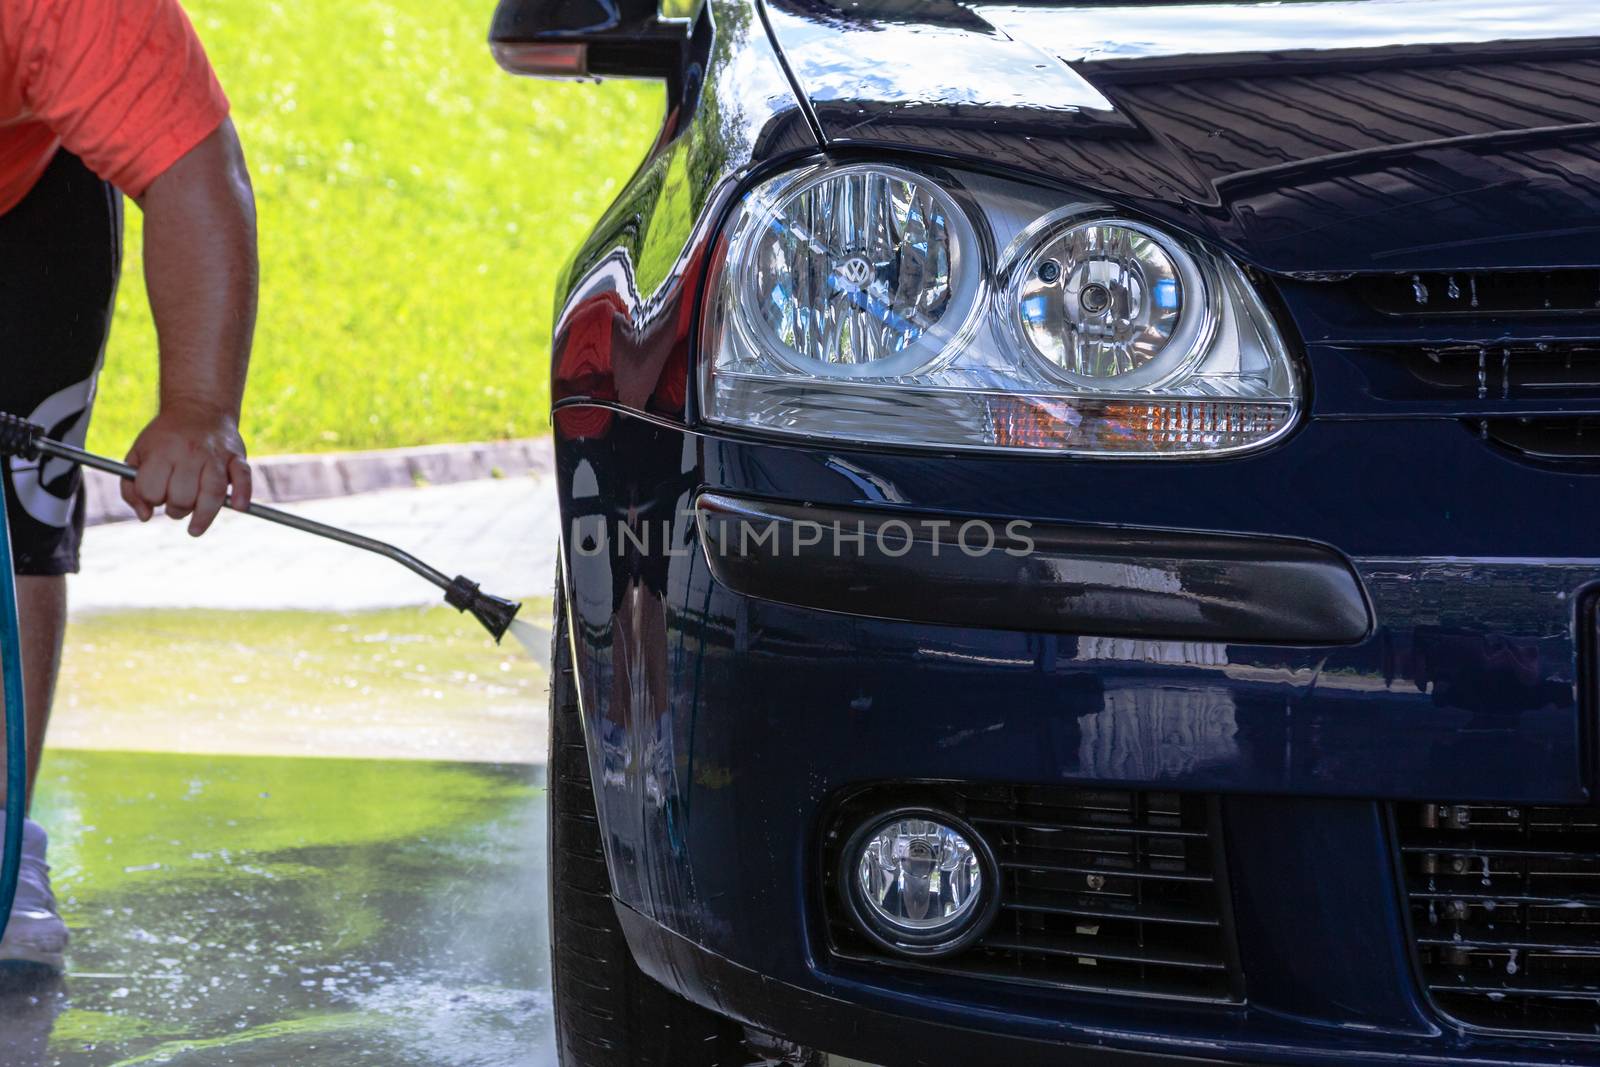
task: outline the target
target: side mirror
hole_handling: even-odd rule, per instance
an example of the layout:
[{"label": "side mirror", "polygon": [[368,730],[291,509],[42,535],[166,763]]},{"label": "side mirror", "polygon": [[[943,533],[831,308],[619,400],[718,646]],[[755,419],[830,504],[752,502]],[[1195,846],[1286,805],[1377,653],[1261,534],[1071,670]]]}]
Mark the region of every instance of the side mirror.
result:
[{"label": "side mirror", "polygon": [[705,0],[499,0],[489,32],[490,47],[500,67],[514,74],[550,78],[587,78],[604,76],[670,78],[681,69],[693,25],[699,16]]}]

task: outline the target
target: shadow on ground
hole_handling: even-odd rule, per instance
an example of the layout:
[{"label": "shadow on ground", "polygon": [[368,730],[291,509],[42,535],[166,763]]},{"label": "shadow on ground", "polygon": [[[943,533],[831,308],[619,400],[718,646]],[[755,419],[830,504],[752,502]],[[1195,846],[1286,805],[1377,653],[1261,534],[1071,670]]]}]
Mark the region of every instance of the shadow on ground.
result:
[{"label": "shadow on ground", "polygon": [[51,830],[57,890],[74,935],[66,980],[54,988],[0,993],[0,1044],[7,1067],[54,1065],[363,1063],[444,1067],[554,1064],[548,985],[542,769],[524,765],[59,751],[49,754],[35,815]]}]

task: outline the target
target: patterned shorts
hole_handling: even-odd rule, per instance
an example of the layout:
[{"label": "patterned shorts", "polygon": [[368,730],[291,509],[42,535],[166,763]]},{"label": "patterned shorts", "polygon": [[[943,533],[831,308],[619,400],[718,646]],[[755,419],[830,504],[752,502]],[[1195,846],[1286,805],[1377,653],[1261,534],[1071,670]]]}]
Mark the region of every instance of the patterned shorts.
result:
[{"label": "patterned shorts", "polygon": [[[48,435],[82,446],[84,442],[111,319],[121,260],[122,206],[120,193],[89,171],[78,158],[61,149],[26,199],[0,217],[0,409],[44,426]],[[58,460],[28,461],[13,457],[0,459],[16,574],[59,575],[77,571],[84,512],[78,467]]]}]

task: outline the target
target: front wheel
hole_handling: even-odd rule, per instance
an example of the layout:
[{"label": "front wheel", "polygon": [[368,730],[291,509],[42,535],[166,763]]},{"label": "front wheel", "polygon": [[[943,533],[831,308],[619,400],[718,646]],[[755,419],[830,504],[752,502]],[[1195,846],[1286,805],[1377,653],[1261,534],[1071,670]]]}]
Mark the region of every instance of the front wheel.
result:
[{"label": "front wheel", "polygon": [[733,1022],[677,996],[644,974],[633,960],[616,915],[603,850],[576,691],[562,582],[557,581],[552,632],[548,790],[552,976],[559,1061],[562,1067],[738,1067],[751,1061],[744,1047],[742,1029]]}]

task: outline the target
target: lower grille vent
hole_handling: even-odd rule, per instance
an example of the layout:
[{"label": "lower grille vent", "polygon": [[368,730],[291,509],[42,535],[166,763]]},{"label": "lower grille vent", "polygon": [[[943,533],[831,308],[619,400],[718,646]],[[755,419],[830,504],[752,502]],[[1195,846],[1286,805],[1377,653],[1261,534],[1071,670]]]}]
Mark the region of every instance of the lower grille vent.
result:
[{"label": "lower grille vent", "polygon": [[1591,461],[1600,459],[1600,415],[1548,418],[1507,418],[1476,420],[1475,424],[1481,437],[1533,459],[1552,461]]},{"label": "lower grille vent", "polygon": [[1499,316],[1521,314],[1600,314],[1600,270],[1586,269],[1551,270],[1438,272],[1359,276],[1354,282],[1370,306],[1384,314],[1415,316],[1461,315]]},{"label": "lower grille vent", "polygon": [[[1215,800],[1171,793],[1094,791],[1052,787],[934,786],[873,789],[853,797],[834,814],[824,853],[824,902],[830,951],[836,959],[959,975],[976,980],[1121,994],[1220,1002],[1240,1000],[1241,988],[1221,870]],[[840,849],[854,827],[880,810],[910,804],[932,807],[963,817],[987,840],[1002,871],[999,915],[981,939],[958,955],[934,960],[900,960],[862,936],[845,916],[839,898]]]},{"label": "lower grille vent", "polygon": [[1416,349],[1407,354],[1407,364],[1412,375],[1427,386],[1482,400],[1522,399],[1570,394],[1593,395],[1600,387],[1600,345],[1584,344],[1541,343],[1506,346],[1447,346]]},{"label": "lower grille vent", "polygon": [[1439,1008],[1464,1023],[1498,1029],[1572,1033],[1593,1037],[1600,1029],[1600,809],[1474,805],[1409,804],[1395,810],[1414,935],[1423,978]]}]

